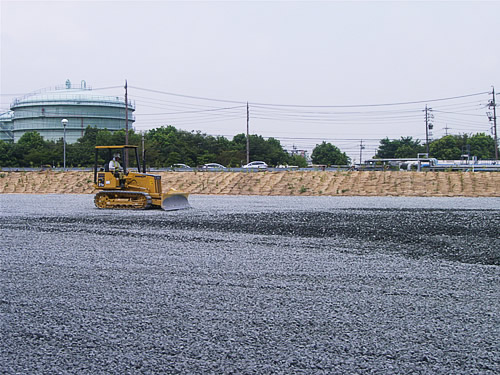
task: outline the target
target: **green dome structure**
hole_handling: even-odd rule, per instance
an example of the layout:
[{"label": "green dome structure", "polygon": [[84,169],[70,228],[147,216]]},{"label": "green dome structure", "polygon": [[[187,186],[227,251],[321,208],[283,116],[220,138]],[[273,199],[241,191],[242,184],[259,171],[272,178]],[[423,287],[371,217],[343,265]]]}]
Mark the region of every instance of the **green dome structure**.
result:
[{"label": "green dome structure", "polygon": [[[11,105],[12,118],[4,127],[10,126],[10,132],[5,131],[3,136],[11,135],[12,141],[17,142],[21,136],[27,132],[36,131],[47,140],[57,141],[63,137],[64,132],[63,119],[67,119],[66,128],[66,143],[73,143],[83,136],[85,130],[88,126],[115,131],[125,129],[125,98],[116,96],[105,96],[94,93],[91,88],[86,86],[86,82],[82,81],[79,87],[74,87],[68,79],[64,86],[39,91],[14,100]],[[128,117],[130,130],[135,120],[133,113],[135,109],[135,104],[128,100]]]}]

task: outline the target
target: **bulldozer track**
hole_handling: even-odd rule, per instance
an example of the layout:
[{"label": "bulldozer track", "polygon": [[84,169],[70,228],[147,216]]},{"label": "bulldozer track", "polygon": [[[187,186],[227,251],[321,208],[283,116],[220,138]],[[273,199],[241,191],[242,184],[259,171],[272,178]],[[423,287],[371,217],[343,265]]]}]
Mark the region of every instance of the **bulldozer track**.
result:
[{"label": "bulldozer track", "polygon": [[152,200],[150,195],[144,192],[122,191],[101,191],[96,194],[94,200],[95,206],[100,209],[147,209],[152,207]]}]

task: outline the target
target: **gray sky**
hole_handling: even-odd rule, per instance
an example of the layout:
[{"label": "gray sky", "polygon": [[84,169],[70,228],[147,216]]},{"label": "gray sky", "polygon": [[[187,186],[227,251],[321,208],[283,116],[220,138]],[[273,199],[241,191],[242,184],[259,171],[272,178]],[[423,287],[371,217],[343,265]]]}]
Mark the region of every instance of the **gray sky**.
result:
[{"label": "gray sky", "polygon": [[123,82],[128,79],[129,97],[137,104],[135,129],[144,130],[168,124],[184,130],[199,130],[207,134],[231,136],[246,131],[246,102],[250,102],[250,133],[279,139],[284,147],[312,148],[323,140],[333,143],[358,161],[360,139],[367,145],[362,159],[372,156],[381,138],[408,136],[425,140],[424,108],[426,104],[434,110],[434,139],[447,134],[484,132],[491,135],[485,106],[490,98],[491,85],[500,84],[500,47],[498,35],[500,2],[492,1],[451,2],[390,2],[238,1],[226,2],[204,1],[1,1],[1,35],[0,108],[5,111],[14,97],[40,89],[63,84],[68,79],[77,84],[82,80],[104,95],[124,95]]}]

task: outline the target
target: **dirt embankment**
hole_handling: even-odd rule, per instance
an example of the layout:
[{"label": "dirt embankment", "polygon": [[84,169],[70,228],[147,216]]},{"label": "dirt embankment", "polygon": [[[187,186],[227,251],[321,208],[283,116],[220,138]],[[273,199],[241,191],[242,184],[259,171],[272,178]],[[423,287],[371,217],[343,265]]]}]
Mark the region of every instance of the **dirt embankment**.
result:
[{"label": "dirt embankment", "polygon": [[[456,196],[479,197],[500,197],[500,173],[490,172],[485,173],[463,172],[369,172],[365,171],[343,172],[307,172],[296,171],[292,172],[161,172],[163,188],[167,189],[171,187],[194,194],[239,195],[286,195],[341,196]],[[41,172],[0,172],[0,193],[30,193],[34,194],[95,193],[93,186],[93,173],[80,171],[61,172],[53,171]]]}]

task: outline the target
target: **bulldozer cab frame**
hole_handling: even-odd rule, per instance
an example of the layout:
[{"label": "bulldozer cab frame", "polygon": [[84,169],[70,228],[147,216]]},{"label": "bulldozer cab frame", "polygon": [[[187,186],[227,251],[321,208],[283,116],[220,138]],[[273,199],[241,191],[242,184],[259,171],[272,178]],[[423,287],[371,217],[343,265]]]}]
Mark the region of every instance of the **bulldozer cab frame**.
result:
[{"label": "bulldozer cab frame", "polygon": [[124,176],[128,174],[126,162],[124,156],[125,150],[134,150],[135,154],[135,158],[137,167],[137,170],[140,174],[141,169],[138,152],[138,146],[132,145],[121,145],[119,146],[95,146],[95,152],[94,175],[94,183],[97,184],[97,175],[99,167],[99,156],[105,153],[104,162],[102,167],[104,171],[109,172],[109,162],[113,159],[113,155],[119,152],[123,161],[122,167]]}]

